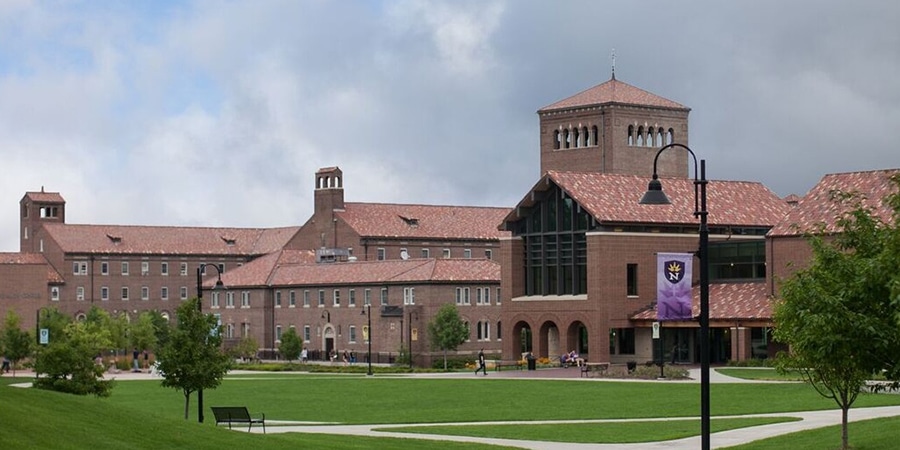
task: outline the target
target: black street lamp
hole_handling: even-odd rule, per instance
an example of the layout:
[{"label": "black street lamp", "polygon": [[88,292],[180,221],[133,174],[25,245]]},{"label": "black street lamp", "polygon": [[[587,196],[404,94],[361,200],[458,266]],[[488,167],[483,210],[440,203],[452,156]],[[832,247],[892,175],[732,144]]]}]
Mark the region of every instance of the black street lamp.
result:
[{"label": "black street lamp", "polygon": [[700,218],[699,239],[700,283],[700,315],[699,319],[700,333],[701,391],[701,428],[702,450],[710,450],[710,353],[709,330],[709,263],[708,259],[709,233],[707,221],[707,181],[705,173],[705,160],[699,160],[699,173],[697,168],[698,159],[692,150],[684,144],[673,143],[662,147],[657,153],[654,159],[652,179],[649,184],[648,190],[640,200],[640,204],[657,205],[671,203],[662,190],[662,185],[658,178],[657,169],[658,158],[663,151],[673,147],[679,147],[684,149],[692,156],[694,163],[694,198],[695,202],[693,215]]},{"label": "black street lamp", "polygon": [[411,370],[413,369],[412,346],[412,322],[414,315],[417,321],[419,316],[413,311],[409,311],[408,328],[408,339],[409,351],[408,355],[409,363],[409,369]]},{"label": "black street lamp", "polygon": [[[202,281],[202,276],[205,272],[205,267],[212,267],[216,269],[217,275],[217,280],[214,289],[220,289],[224,287],[224,284],[221,279],[222,271],[217,265],[202,263],[197,269],[197,282],[198,304],[198,312],[202,313],[203,294]],[[198,391],[198,419],[199,423],[203,423],[204,419],[203,410],[203,391],[201,387]]]},{"label": "black street lamp", "polygon": [[367,353],[367,357],[368,367],[367,376],[373,376],[371,359],[372,337],[371,314],[371,304],[366,304],[360,314],[367,316],[367,331],[368,329],[367,342],[368,346]]}]

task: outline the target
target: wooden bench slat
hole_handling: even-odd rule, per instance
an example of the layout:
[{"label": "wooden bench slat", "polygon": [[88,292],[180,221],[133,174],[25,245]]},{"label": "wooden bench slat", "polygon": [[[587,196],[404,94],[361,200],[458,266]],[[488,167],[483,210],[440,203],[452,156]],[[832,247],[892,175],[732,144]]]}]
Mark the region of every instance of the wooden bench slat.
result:
[{"label": "wooden bench slat", "polygon": [[248,424],[248,431],[251,429],[253,424],[262,424],[264,430],[264,434],[266,433],[265,422],[265,414],[262,414],[262,418],[253,418],[246,407],[211,407],[211,408],[216,420],[216,425],[223,423],[227,423],[230,430],[232,423]]}]

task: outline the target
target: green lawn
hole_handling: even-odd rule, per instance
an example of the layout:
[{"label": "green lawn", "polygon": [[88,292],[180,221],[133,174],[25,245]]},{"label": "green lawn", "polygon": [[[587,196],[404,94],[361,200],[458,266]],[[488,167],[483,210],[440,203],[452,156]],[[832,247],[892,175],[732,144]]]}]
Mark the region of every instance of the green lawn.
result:
[{"label": "green lawn", "polygon": [[[187,448],[212,449],[245,444],[257,448],[420,448],[428,444],[418,440],[324,436],[303,434],[248,435],[215,428],[209,405],[246,405],[252,413],[265,413],[268,420],[393,424],[411,423],[432,424],[473,421],[645,418],[662,417],[691,419],[664,426],[684,429],[684,435],[698,434],[699,385],[667,382],[637,383],[475,378],[437,379],[381,376],[266,374],[226,379],[220,388],[205,391],[206,424],[196,423],[196,395],[191,397],[190,420],[183,420],[183,395],[175,390],[162,388],[158,381],[118,381],[110,398],[79,397],[31,389],[0,387],[0,422],[5,426],[0,436],[0,448]],[[824,409],[834,409],[834,404],[801,383],[779,384],[712,384],[711,390],[713,416]],[[664,428],[657,423],[640,422],[635,425],[584,424],[566,425],[572,435],[583,433],[612,434],[631,441],[651,440],[650,436]],[[861,394],[855,406],[900,405],[900,395]],[[536,440],[555,431],[542,426],[529,426],[535,435],[516,433],[521,438]],[[440,443],[441,448],[480,448],[470,444]],[[733,426],[729,421],[713,419],[714,426]],[[501,426],[492,436],[505,436]],[[494,425],[473,428],[489,431]],[[2,377],[0,384],[9,384],[9,378]]]},{"label": "green lawn", "polygon": [[724,375],[743,379],[769,381],[803,381],[801,374],[793,371],[784,374],[780,373],[773,368],[720,368],[715,370]]},{"label": "green lawn", "polygon": [[[748,444],[727,448],[731,450],[780,450],[784,449],[799,450],[839,449],[841,440],[841,426],[831,426],[823,428],[791,434],[773,438],[765,439]],[[849,423],[848,427],[849,445],[855,450],[891,450],[898,448],[897,437],[894,433],[900,426],[900,417],[893,417]]]}]

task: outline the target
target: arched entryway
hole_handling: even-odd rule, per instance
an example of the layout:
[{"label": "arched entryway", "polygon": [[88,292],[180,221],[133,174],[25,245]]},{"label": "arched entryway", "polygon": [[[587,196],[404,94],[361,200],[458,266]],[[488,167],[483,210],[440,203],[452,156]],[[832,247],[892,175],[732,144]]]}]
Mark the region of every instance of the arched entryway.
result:
[{"label": "arched entryway", "polygon": [[513,354],[516,358],[523,353],[529,352],[533,352],[533,346],[532,331],[530,325],[524,321],[520,321],[515,324],[512,331],[513,341]]},{"label": "arched entryway", "polygon": [[566,346],[563,350],[568,351],[574,350],[578,355],[588,361],[590,352],[588,341],[588,330],[585,324],[580,321],[572,322],[567,329],[565,338]]},{"label": "arched entryway", "polygon": [[335,347],[335,331],[333,326],[327,325],[324,330],[322,336],[323,337],[322,346],[325,352],[324,355],[325,359],[327,359]]},{"label": "arched entryway", "polygon": [[547,321],[542,324],[540,328],[537,356],[552,358],[561,354],[565,351],[563,347],[564,343],[560,339],[560,332],[555,322]]}]

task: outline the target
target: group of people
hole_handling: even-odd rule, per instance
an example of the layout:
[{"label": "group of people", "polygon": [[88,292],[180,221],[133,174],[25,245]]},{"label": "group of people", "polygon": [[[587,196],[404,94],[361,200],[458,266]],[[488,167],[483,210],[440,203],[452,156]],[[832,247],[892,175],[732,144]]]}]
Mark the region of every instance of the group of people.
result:
[{"label": "group of people", "polygon": [[[344,350],[341,356],[342,361],[344,365],[352,364],[356,363],[357,360],[355,352],[349,352],[346,350]],[[335,363],[337,360],[338,354],[336,350],[332,349],[329,358],[332,363]]]},{"label": "group of people", "polygon": [[576,365],[580,366],[583,361],[581,359],[575,350],[573,350],[568,353],[566,353],[560,356],[560,363],[561,367],[567,367],[570,365]]}]

